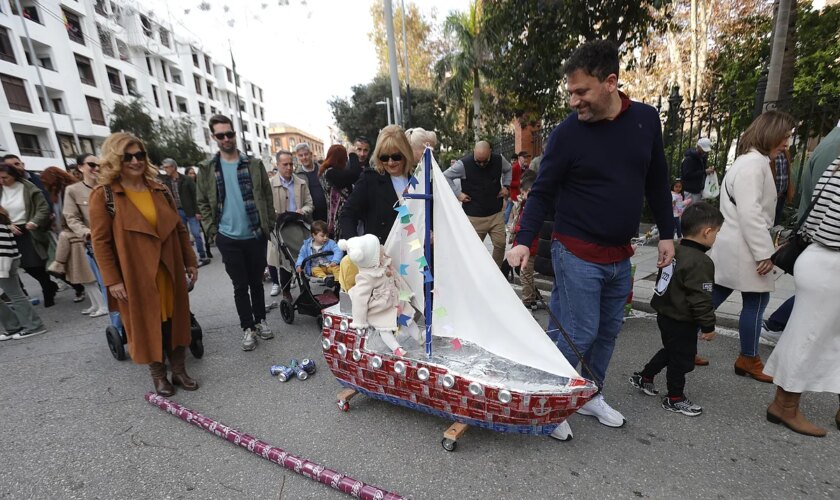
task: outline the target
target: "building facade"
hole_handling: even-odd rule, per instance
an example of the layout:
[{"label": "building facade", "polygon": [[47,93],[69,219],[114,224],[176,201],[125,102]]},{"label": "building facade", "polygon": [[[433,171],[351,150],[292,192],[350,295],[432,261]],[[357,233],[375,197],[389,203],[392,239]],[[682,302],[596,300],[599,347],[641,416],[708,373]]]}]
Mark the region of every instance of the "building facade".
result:
[{"label": "building facade", "polygon": [[295,146],[301,143],[308,143],[315,159],[320,160],[324,158],[324,144],[322,140],[311,134],[290,125],[282,123],[274,123],[269,126],[268,134],[272,156],[278,151],[283,150],[294,151]]},{"label": "building facade", "polygon": [[[206,126],[209,117],[216,113],[229,115],[246,143],[239,147],[257,156],[266,156],[270,152],[263,89],[240,77],[237,83],[230,63],[217,61],[199,48],[199,42],[182,35],[178,29],[127,1],[85,0],[21,0],[22,12],[17,11],[16,0],[0,0],[0,147],[0,154],[18,154],[30,169],[40,170],[49,166],[61,166],[81,152],[98,152],[102,142],[109,134],[109,111],[118,103],[138,98],[143,102],[146,112],[155,120],[191,119],[193,126],[193,140],[210,155],[217,150]],[[42,96],[41,83],[34,64],[38,64],[47,101]],[[49,115],[49,107],[53,110],[54,126]]]}]

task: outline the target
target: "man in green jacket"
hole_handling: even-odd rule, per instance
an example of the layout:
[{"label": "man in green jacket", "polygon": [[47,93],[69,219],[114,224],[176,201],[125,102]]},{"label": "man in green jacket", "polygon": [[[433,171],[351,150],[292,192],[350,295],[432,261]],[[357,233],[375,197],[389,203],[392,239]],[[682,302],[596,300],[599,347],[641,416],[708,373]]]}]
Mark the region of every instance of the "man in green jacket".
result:
[{"label": "man in green jacket", "polygon": [[235,132],[230,118],[222,115],[215,115],[209,119],[210,132],[219,147],[219,152],[210,160],[199,165],[199,174],[197,184],[197,203],[207,237],[212,239],[213,235],[234,288],[234,299],[243,334],[242,349],[248,351],[255,350],[259,338],[265,340],[273,338],[274,334],[266,323],[265,298],[262,277],[266,267],[267,243],[274,221],[274,209],[269,178],[262,162],[258,159],[248,157],[237,149]]},{"label": "man in green jacket", "polygon": [[198,263],[199,267],[209,264],[210,260],[207,256],[201,231],[197,217],[197,195],[195,182],[189,177],[179,173],[177,162],[170,158],[166,158],[161,163],[166,175],[162,176],[161,180],[170,190],[177,206],[178,212],[185,227],[189,230],[193,237],[199,257]]}]

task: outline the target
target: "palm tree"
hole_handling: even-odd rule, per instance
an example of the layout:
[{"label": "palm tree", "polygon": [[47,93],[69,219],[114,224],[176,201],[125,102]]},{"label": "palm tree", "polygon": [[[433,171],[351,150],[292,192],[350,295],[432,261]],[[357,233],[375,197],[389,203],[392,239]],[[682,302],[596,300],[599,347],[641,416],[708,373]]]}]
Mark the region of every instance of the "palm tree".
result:
[{"label": "palm tree", "polygon": [[[485,76],[484,69],[489,54],[487,48],[487,37],[482,28],[483,20],[481,0],[476,0],[470,3],[469,12],[453,12],[448,15],[444,24],[444,33],[450,40],[454,48],[435,65],[436,82],[443,92],[445,100],[456,105],[449,108],[451,111],[464,109],[464,121],[466,130],[473,129],[475,140],[478,141],[481,128],[481,78]],[[472,93],[471,99],[472,109],[468,107],[470,88]]]}]

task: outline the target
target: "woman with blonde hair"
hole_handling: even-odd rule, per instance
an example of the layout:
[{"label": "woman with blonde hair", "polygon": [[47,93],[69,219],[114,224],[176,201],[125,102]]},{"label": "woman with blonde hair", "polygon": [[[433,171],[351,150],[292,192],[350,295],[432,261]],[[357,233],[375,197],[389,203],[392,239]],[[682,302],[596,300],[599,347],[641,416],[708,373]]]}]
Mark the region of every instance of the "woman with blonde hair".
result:
[{"label": "woman with blonde hair", "polygon": [[403,129],[397,125],[391,125],[382,129],[377,139],[373,155],[374,171],[365,171],[355,186],[352,193],[344,205],[340,219],[341,235],[344,239],[359,235],[358,227],[360,222],[364,224],[364,234],[375,234],[383,245],[387,238],[397,214],[393,207],[409,185],[409,176],[416,164],[413,152]]},{"label": "woman with blonde hair", "polygon": [[[149,163],[143,142],[138,138],[126,133],[114,133],[103,143],[98,181],[99,185],[90,195],[91,240],[103,281],[108,290],[110,308],[119,310],[126,332],[130,354],[135,363],[149,365],[156,393],[166,396],[174,394],[173,383],[187,390],[196,390],[199,384],[185,371],[185,348],[191,341],[189,303],[185,273],[194,284],[198,277],[196,257],[190,246],[188,233],[182,223],[172,196],[166,188],[157,181],[158,171]],[[172,376],[172,384],[168,379],[164,356],[169,359]]]},{"label": "woman with blonde hair", "polygon": [[758,343],[764,311],[768,305],[770,293],[774,290],[773,264],[770,259],[776,248],[769,231],[773,226],[777,196],[773,172],[775,167],[771,159],[786,149],[795,123],[791,116],[781,111],[768,111],[756,118],[741,137],[738,148],[739,155],[726,174],[722,182],[720,207],[725,220],[710,255],[715,265],[715,283],[713,289],[713,300],[716,308],[736,290],[741,292],[743,306],[739,318],[740,353],[734,365],[734,373],[772,384],[773,378],[763,373],[763,365],[758,352]]},{"label": "woman with blonde hair", "polygon": [[406,130],[406,135],[412,148],[415,161],[419,162],[421,160],[427,146],[434,149],[437,145],[437,137],[435,132],[426,130],[422,128],[419,127]]}]

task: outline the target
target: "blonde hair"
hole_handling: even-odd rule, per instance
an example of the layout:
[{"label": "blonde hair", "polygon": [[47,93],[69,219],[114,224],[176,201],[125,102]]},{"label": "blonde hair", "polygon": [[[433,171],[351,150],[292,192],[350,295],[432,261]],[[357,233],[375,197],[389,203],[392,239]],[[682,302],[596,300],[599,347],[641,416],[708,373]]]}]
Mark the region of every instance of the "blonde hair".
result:
[{"label": "blonde hair", "polygon": [[780,144],[784,138],[790,135],[795,125],[795,119],[789,114],[783,111],[772,110],[763,113],[756,118],[749,126],[742,135],[738,147],[738,156],[748,152],[753,148],[762,154],[767,156],[772,150]]},{"label": "blonde hair", "polygon": [[[109,185],[120,178],[123,159],[123,155],[130,146],[138,146],[142,151],[146,151],[145,146],[141,139],[128,133],[122,132],[110,134],[103,143],[100,158],[98,182],[101,185]],[[157,182],[158,170],[152,166],[147,153],[145,162],[146,166],[144,178],[148,184],[153,185]]]},{"label": "blonde hair", "polygon": [[392,151],[396,149],[403,155],[405,162],[403,175],[408,175],[410,171],[415,165],[413,151],[409,143],[403,128],[397,125],[389,125],[382,129],[377,139],[375,148],[373,154],[373,161],[375,170],[382,175],[386,173],[384,164],[378,159],[382,151]]}]

